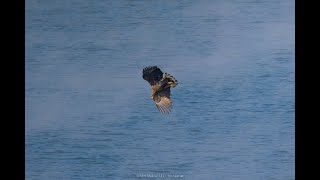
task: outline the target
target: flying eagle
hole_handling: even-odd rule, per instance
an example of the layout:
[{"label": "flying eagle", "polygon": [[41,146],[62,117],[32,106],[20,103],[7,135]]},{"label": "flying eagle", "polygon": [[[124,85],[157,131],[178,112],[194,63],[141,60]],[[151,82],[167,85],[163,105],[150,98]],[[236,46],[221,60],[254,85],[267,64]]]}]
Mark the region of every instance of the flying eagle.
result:
[{"label": "flying eagle", "polygon": [[162,113],[166,113],[168,114],[171,110],[172,106],[172,102],[170,98],[170,89],[171,87],[175,87],[178,83],[178,82],[174,77],[167,73],[163,73],[157,66],[150,66],[143,69],[142,76],[144,80],[148,81],[152,88],[152,94],[151,98],[154,100],[157,107]]}]

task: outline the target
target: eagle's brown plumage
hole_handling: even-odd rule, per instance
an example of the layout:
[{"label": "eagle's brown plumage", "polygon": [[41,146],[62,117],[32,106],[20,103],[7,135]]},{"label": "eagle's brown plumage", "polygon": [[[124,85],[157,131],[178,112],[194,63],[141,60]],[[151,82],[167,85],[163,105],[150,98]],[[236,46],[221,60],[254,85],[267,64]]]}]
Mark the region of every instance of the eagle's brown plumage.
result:
[{"label": "eagle's brown plumage", "polygon": [[151,85],[152,89],[152,98],[155,102],[158,109],[163,113],[169,113],[171,110],[172,106],[172,102],[170,98],[170,89],[171,87],[175,87],[178,83],[177,81],[174,77],[167,73],[163,73],[157,66],[150,66],[145,68],[144,67],[142,75],[143,79],[147,81]]}]

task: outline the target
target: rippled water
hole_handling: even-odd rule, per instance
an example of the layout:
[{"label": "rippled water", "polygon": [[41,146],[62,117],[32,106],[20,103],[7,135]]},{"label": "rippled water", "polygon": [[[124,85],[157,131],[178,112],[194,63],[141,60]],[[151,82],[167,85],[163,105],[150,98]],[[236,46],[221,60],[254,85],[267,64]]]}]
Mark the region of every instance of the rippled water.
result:
[{"label": "rippled water", "polygon": [[[43,0],[27,0],[26,5],[26,88],[26,179],[201,179],[243,179],[247,180],[266,179],[295,179],[294,166],[294,103],[294,62],[295,56],[294,1],[286,0],[256,1],[252,0],[214,1],[201,1],[183,0],[176,1],[132,0],[107,1],[99,0],[86,1],[82,0],[59,1]],[[171,74],[179,81],[179,85],[172,90],[173,112],[168,116],[160,114],[151,98],[151,86],[141,78],[142,68],[149,65],[158,65],[162,70]],[[168,177],[174,175],[180,177]]]}]

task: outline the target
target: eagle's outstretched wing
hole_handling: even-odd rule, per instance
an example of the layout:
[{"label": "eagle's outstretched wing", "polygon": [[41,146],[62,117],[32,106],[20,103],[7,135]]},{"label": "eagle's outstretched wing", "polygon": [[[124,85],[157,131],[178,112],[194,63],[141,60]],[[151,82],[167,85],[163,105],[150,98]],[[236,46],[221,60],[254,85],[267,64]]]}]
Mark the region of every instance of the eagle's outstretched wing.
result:
[{"label": "eagle's outstretched wing", "polygon": [[163,113],[167,113],[168,114],[171,110],[172,106],[172,102],[170,98],[170,88],[166,88],[168,89],[161,90],[161,91],[157,93],[158,94],[154,96],[154,100],[158,109]]},{"label": "eagle's outstretched wing", "polygon": [[163,76],[163,72],[156,66],[150,66],[143,69],[143,76],[142,76],[144,80],[148,81],[151,86],[156,84],[157,83],[161,80]]}]

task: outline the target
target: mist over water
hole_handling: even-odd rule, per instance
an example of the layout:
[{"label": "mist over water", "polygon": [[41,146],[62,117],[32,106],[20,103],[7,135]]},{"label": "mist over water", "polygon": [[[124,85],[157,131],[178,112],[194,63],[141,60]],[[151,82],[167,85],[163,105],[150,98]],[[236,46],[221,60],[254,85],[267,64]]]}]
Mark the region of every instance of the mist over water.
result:
[{"label": "mist over water", "polygon": [[[26,81],[26,128],[26,179],[148,179],[142,175],[156,175],[160,177],[151,179],[244,179],[248,180],[265,179],[295,179],[294,168],[294,119],[295,107],[294,91],[295,75],[294,2],[289,0],[281,1],[208,1],[204,0],[196,1],[187,0],[175,1],[109,1],[95,0],[91,1],[73,0],[67,1],[26,1],[26,55],[25,59]],[[173,110],[169,117],[160,113],[151,99],[151,87],[142,77],[142,69],[150,65],[156,65],[176,78],[179,82],[178,86],[172,89]],[[170,175],[183,175],[179,178],[167,177]]]}]

